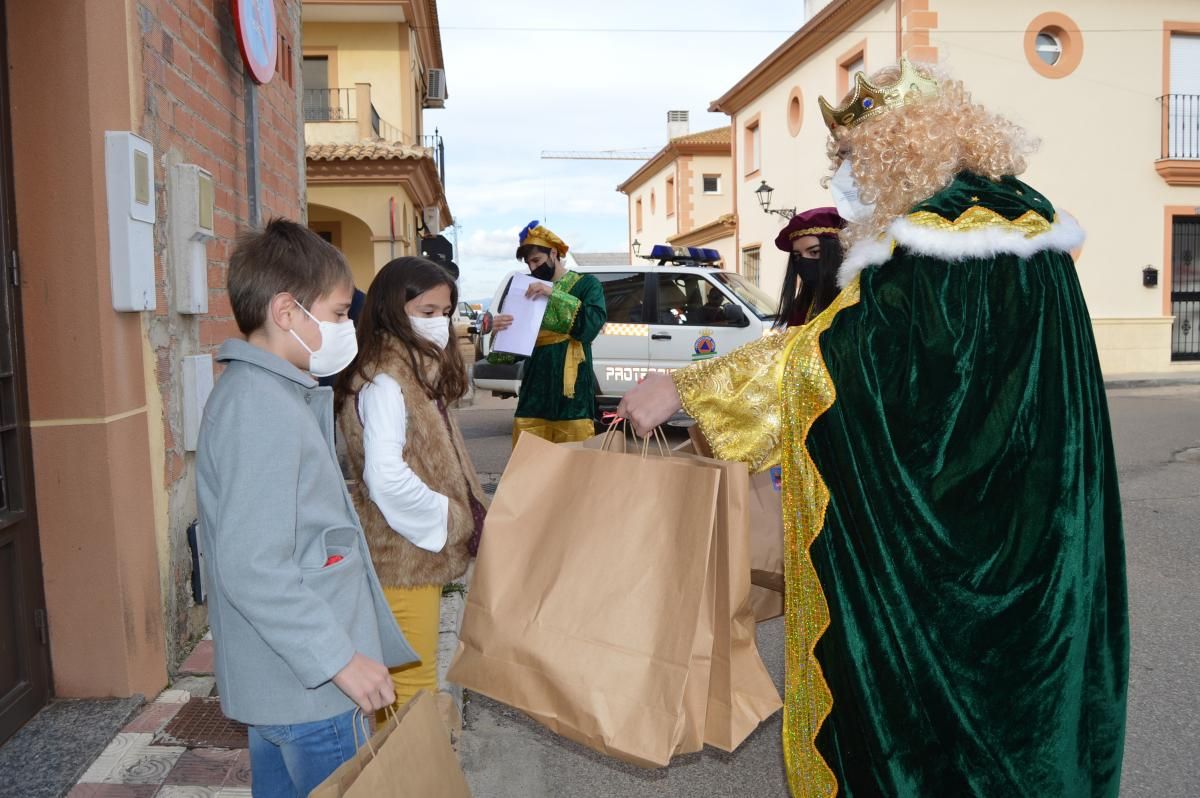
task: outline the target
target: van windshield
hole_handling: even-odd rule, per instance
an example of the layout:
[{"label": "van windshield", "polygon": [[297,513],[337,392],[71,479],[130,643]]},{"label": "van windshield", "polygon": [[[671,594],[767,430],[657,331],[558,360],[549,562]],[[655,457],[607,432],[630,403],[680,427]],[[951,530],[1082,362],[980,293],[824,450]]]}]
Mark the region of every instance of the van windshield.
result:
[{"label": "van windshield", "polygon": [[778,305],[777,300],[739,274],[723,271],[717,271],[712,275],[746,304],[759,319],[770,320],[778,317]]}]

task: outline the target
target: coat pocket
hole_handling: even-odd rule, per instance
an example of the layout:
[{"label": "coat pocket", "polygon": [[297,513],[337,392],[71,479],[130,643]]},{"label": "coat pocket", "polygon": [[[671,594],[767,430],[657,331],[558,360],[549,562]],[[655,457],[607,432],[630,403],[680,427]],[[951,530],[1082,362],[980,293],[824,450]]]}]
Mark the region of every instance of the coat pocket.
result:
[{"label": "coat pocket", "polygon": [[[348,623],[359,617],[365,607],[370,607],[370,584],[357,540],[359,533],[358,529],[347,527],[332,527],[321,533],[327,565],[302,569],[302,578],[305,585],[329,604],[338,618]],[[328,561],[335,557],[341,558],[333,562]]]}]

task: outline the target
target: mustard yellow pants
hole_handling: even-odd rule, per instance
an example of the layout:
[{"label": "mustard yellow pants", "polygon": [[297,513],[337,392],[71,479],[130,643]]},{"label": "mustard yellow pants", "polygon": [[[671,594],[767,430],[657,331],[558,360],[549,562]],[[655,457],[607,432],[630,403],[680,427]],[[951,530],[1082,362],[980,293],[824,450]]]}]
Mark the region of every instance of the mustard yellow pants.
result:
[{"label": "mustard yellow pants", "polygon": [[515,446],[522,432],[528,432],[552,443],[558,443],[577,442],[586,440],[595,434],[594,422],[589,419],[581,419],[557,421],[543,419],[518,417],[514,419],[513,432],[513,445]]},{"label": "mustard yellow pants", "polygon": [[[385,587],[384,592],[391,611],[405,637],[420,659],[420,663],[390,670],[396,696],[394,707],[399,710],[419,691],[423,689],[435,696],[437,689],[437,655],[440,627],[440,606],[442,586],[437,585],[411,588],[397,587]],[[380,723],[385,718],[379,716]]]}]

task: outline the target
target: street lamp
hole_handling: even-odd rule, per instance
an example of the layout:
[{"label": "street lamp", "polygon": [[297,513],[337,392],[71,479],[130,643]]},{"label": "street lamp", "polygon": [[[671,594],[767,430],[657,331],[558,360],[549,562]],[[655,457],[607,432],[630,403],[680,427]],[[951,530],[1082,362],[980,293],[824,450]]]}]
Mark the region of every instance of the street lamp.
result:
[{"label": "street lamp", "polygon": [[640,253],[641,243],[635,238],[632,243],[631,247],[635,257],[640,257]]},{"label": "street lamp", "polygon": [[778,215],[786,219],[790,219],[794,217],[796,213],[795,208],[783,209],[774,209],[770,208],[770,203],[774,189],[768,185],[766,181],[762,180],[760,185],[754,192],[761,207],[764,213]]}]

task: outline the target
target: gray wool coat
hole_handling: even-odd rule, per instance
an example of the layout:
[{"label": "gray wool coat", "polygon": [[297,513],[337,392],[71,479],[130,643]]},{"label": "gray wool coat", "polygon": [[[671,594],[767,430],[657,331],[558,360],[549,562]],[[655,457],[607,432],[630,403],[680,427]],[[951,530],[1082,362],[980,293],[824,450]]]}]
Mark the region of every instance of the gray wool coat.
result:
[{"label": "gray wool coat", "polygon": [[[206,403],[198,444],[196,476],[201,538],[211,626],[215,645],[215,672],[223,711],[229,717],[253,725],[294,724],[326,719],[355,706],[330,680],[358,652],[394,667],[418,661],[387,605],[334,452],[332,392],[283,359],[244,341],[231,339],[222,346],[216,358],[227,366]],[[335,553],[344,559],[328,567],[324,563]]]}]

